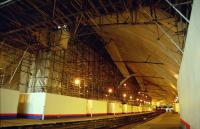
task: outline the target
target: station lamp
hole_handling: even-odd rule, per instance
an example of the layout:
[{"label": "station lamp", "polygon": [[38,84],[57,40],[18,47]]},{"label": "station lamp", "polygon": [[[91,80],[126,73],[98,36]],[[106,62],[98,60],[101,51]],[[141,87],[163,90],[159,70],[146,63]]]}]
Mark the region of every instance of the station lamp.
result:
[{"label": "station lamp", "polygon": [[174,76],[177,80],[178,78],[178,74],[174,74]]},{"label": "station lamp", "polygon": [[108,93],[112,93],[113,91],[110,87],[108,90]]},{"label": "station lamp", "polygon": [[131,99],[132,99],[132,96],[128,97]]},{"label": "station lamp", "polygon": [[126,96],[126,92],[125,94],[124,92],[123,97],[126,98],[127,94]]},{"label": "station lamp", "polygon": [[138,97],[136,100],[139,101]]},{"label": "station lamp", "polygon": [[59,25],[56,27],[59,29],[61,29],[61,26]]},{"label": "station lamp", "polygon": [[80,79],[75,79],[74,83],[77,85],[81,84],[80,83]]}]

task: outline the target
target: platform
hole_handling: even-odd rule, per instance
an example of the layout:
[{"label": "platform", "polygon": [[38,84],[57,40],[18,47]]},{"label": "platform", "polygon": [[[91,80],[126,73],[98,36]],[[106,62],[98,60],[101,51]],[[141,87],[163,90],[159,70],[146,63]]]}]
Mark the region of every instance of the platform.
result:
[{"label": "platform", "polygon": [[59,127],[72,128],[76,128],[76,129],[80,127],[83,128],[83,127],[87,128],[106,127],[110,128],[111,127],[120,126],[124,125],[128,123],[129,124],[135,122],[141,121],[145,118],[150,119],[154,117],[159,115],[161,113],[153,112],[148,112],[144,113],[130,114],[112,115],[98,116],[92,117],[74,118],[70,118],[52,119],[44,120],[26,119],[7,120],[1,120],[0,122],[0,126],[4,128],[21,128],[19,129],[31,127],[32,128],[50,128]]},{"label": "platform", "polygon": [[179,115],[175,113],[165,113],[151,120],[144,123],[140,123],[134,124],[129,125],[118,128],[119,129],[180,129],[180,124]]}]

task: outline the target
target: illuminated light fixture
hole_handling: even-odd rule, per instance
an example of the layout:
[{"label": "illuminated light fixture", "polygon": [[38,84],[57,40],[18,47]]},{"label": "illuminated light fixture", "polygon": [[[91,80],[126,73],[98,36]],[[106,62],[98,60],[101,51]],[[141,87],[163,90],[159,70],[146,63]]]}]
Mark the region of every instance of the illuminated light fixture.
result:
[{"label": "illuminated light fixture", "polygon": [[136,100],[139,101],[138,97]]},{"label": "illuminated light fixture", "polygon": [[88,89],[86,92],[88,93]]},{"label": "illuminated light fixture", "polygon": [[177,80],[178,78],[178,74],[174,74],[174,76]]},{"label": "illuminated light fixture", "polygon": [[148,97],[146,96],[145,96],[146,98]]},{"label": "illuminated light fixture", "polygon": [[141,103],[143,100],[140,100]]},{"label": "illuminated light fixture", "polygon": [[137,93],[140,94],[140,92]]},{"label": "illuminated light fixture", "polygon": [[125,92],[123,95],[124,98],[127,96]]},{"label": "illuminated light fixture", "polygon": [[126,88],[127,84],[126,83],[123,84]]},{"label": "illuminated light fixture", "polygon": [[109,95],[106,94],[105,96],[107,97]]},{"label": "illuminated light fixture", "polygon": [[132,99],[132,96],[128,97],[131,99]]},{"label": "illuminated light fixture", "polygon": [[109,93],[112,93],[113,91],[110,87],[108,90]]},{"label": "illuminated light fixture", "polygon": [[58,25],[57,28],[60,29],[61,29],[61,26]]},{"label": "illuminated light fixture", "polygon": [[80,83],[80,79],[75,79],[74,83],[77,85],[81,84]]}]

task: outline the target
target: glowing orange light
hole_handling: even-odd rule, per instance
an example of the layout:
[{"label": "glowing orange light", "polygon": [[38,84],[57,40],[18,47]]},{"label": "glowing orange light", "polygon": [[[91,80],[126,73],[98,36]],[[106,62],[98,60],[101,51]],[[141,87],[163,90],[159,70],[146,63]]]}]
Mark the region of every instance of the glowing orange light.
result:
[{"label": "glowing orange light", "polygon": [[75,79],[74,83],[77,85],[81,84],[80,83],[80,79]]},{"label": "glowing orange light", "polygon": [[124,98],[127,96],[125,92],[123,95]]},{"label": "glowing orange light", "polygon": [[108,90],[109,93],[112,93],[113,91],[110,87]]},{"label": "glowing orange light", "polygon": [[134,97],[131,96],[128,98],[132,99]]}]

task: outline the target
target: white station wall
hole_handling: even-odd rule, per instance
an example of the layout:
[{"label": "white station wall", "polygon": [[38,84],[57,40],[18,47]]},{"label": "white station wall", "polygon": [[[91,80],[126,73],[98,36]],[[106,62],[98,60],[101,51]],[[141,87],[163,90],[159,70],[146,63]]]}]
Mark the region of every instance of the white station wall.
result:
[{"label": "white station wall", "polygon": [[134,113],[142,112],[142,107],[140,106],[132,106],[132,109]]},{"label": "white station wall", "polygon": [[131,113],[132,111],[132,106],[128,104],[123,104],[122,107],[122,113]]},{"label": "white station wall", "polygon": [[67,96],[60,95],[47,93],[46,96],[45,113],[45,117],[52,117],[56,116],[60,117],[65,116],[86,116],[87,114],[87,99],[75,97]]},{"label": "white station wall", "polygon": [[18,103],[19,95],[19,91],[12,90],[0,88],[0,116],[2,119],[6,118],[4,119],[8,118],[12,118],[16,117],[17,113]]},{"label": "white station wall", "polygon": [[122,106],[121,102],[117,102],[115,103],[116,107],[115,105],[115,109],[116,113],[115,111],[116,114],[121,114],[122,112]]},{"label": "white station wall", "polygon": [[19,114],[27,118],[42,119],[48,118],[63,117],[73,117],[78,116],[76,117],[87,116],[99,115],[114,114],[120,114],[125,113],[138,112],[142,111],[142,108],[138,106],[133,106],[126,104],[122,105],[120,102],[114,101],[110,102],[112,101],[106,102],[108,101],[94,100],[89,100],[82,98],[67,96],[60,95],[47,93],[22,93],[20,95],[18,111]]},{"label": "white station wall", "polygon": [[133,113],[137,113],[138,111],[138,110],[137,106],[132,106],[132,111]]},{"label": "white station wall", "polygon": [[142,106],[138,106],[137,110],[138,108],[138,112],[142,112]]},{"label": "white station wall", "polygon": [[143,105],[142,108],[142,112],[147,112],[152,111],[152,108],[148,105]]},{"label": "white station wall", "polygon": [[31,118],[42,119],[43,117],[44,112],[45,104],[46,93],[21,93],[19,99],[19,104],[18,111],[19,115],[20,115],[27,118]]},{"label": "white station wall", "polygon": [[88,103],[87,107],[88,113],[88,115],[92,115],[90,116],[95,115],[101,115],[105,114],[103,115],[107,114],[107,101],[93,100],[88,100],[87,103]]},{"label": "white station wall", "polygon": [[108,114],[121,114],[122,112],[122,104],[119,102],[108,102],[108,111],[107,109]]},{"label": "white station wall", "polygon": [[179,100],[180,106],[180,114],[182,123],[188,128],[195,129],[200,129],[200,0],[194,0],[192,6],[192,10],[191,15],[190,22],[187,35],[183,57],[180,70],[179,72],[178,85]]}]

